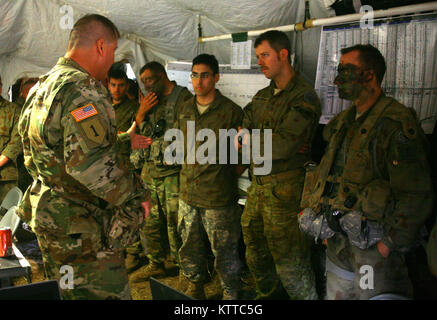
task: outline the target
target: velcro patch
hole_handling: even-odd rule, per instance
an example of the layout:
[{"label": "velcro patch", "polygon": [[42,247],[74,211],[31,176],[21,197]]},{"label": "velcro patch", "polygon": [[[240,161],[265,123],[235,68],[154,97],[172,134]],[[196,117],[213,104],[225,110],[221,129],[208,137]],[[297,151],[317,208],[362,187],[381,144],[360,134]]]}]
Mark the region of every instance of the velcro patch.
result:
[{"label": "velcro patch", "polygon": [[89,104],[87,105],[82,107],[71,111],[71,113],[74,118],[76,122],[79,122],[90,117],[98,114],[98,112],[95,107],[91,104]]}]

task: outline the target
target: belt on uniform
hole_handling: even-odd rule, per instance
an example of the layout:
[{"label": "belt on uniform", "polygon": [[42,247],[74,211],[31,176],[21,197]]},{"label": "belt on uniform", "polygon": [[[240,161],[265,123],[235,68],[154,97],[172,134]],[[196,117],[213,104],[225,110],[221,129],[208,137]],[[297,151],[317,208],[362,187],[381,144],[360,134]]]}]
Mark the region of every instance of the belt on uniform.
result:
[{"label": "belt on uniform", "polygon": [[259,185],[263,185],[269,183],[273,181],[282,181],[290,179],[304,174],[304,170],[303,168],[299,168],[294,170],[277,173],[264,176],[254,176],[254,180],[256,180],[256,184]]}]

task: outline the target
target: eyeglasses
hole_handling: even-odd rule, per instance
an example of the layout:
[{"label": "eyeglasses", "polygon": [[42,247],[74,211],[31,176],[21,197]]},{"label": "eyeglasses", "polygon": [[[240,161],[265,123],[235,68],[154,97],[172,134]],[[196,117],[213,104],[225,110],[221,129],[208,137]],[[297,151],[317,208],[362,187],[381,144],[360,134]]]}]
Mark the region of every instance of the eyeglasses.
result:
[{"label": "eyeglasses", "polygon": [[207,79],[212,76],[212,74],[208,72],[205,72],[200,74],[196,73],[191,73],[190,75],[191,79],[199,79],[199,78],[203,79]]}]

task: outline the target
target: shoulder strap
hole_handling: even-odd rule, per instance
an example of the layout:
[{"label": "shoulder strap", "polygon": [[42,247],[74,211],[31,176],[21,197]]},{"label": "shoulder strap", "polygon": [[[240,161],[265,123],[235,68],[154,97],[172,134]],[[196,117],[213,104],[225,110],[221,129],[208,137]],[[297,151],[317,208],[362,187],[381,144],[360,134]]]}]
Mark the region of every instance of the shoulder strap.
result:
[{"label": "shoulder strap", "polygon": [[175,120],[175,110],[176,104],[180,94],[182,91],[183,87],[177,85],[176,84],[166,102],[165,109],[165,118],[168,124],[172,124]]}]

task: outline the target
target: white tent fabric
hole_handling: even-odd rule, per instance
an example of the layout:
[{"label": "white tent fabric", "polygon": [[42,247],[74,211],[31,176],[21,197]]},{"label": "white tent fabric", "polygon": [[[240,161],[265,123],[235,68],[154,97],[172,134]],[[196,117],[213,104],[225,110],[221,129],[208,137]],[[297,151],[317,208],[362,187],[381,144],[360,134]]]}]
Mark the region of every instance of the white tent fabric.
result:
[{"label": "white tent fabric", "polygon": [[[163,0],[101,0],[97,1],[73,0],[0,0],[0,72],[3,82],[3,94],[5,98],[8,87],[21,77],[35,77],[47,72],[65,52],[70,31],[69,27],[82,16],[87,13],[97,13],[107,16],[116,24],[122,34],[116,54],[116,61],[126,59],[132,66],[136,74],[145,62],[155,60],[165,63],[171,60],[182,60],[191,61],[193,57],[202,52],[213,53],[221,63],[230,63],[230,41],[220,41],[198,44],[198,24],[201,23],[203,36],[242,32],[286,25],[302,21],[304,16],[304,0]],[[298,46],[296,54],[309,79],[314,79],[317,60],[319,34],[317,30],[306,31],[304,51],[299,50],[299,41],[294,41]],[[312,0],[310,4],[312,18],[326,17],[328,13],[324,1]],[[295,35],[290,34],[290,38],[295,40]]]}]

